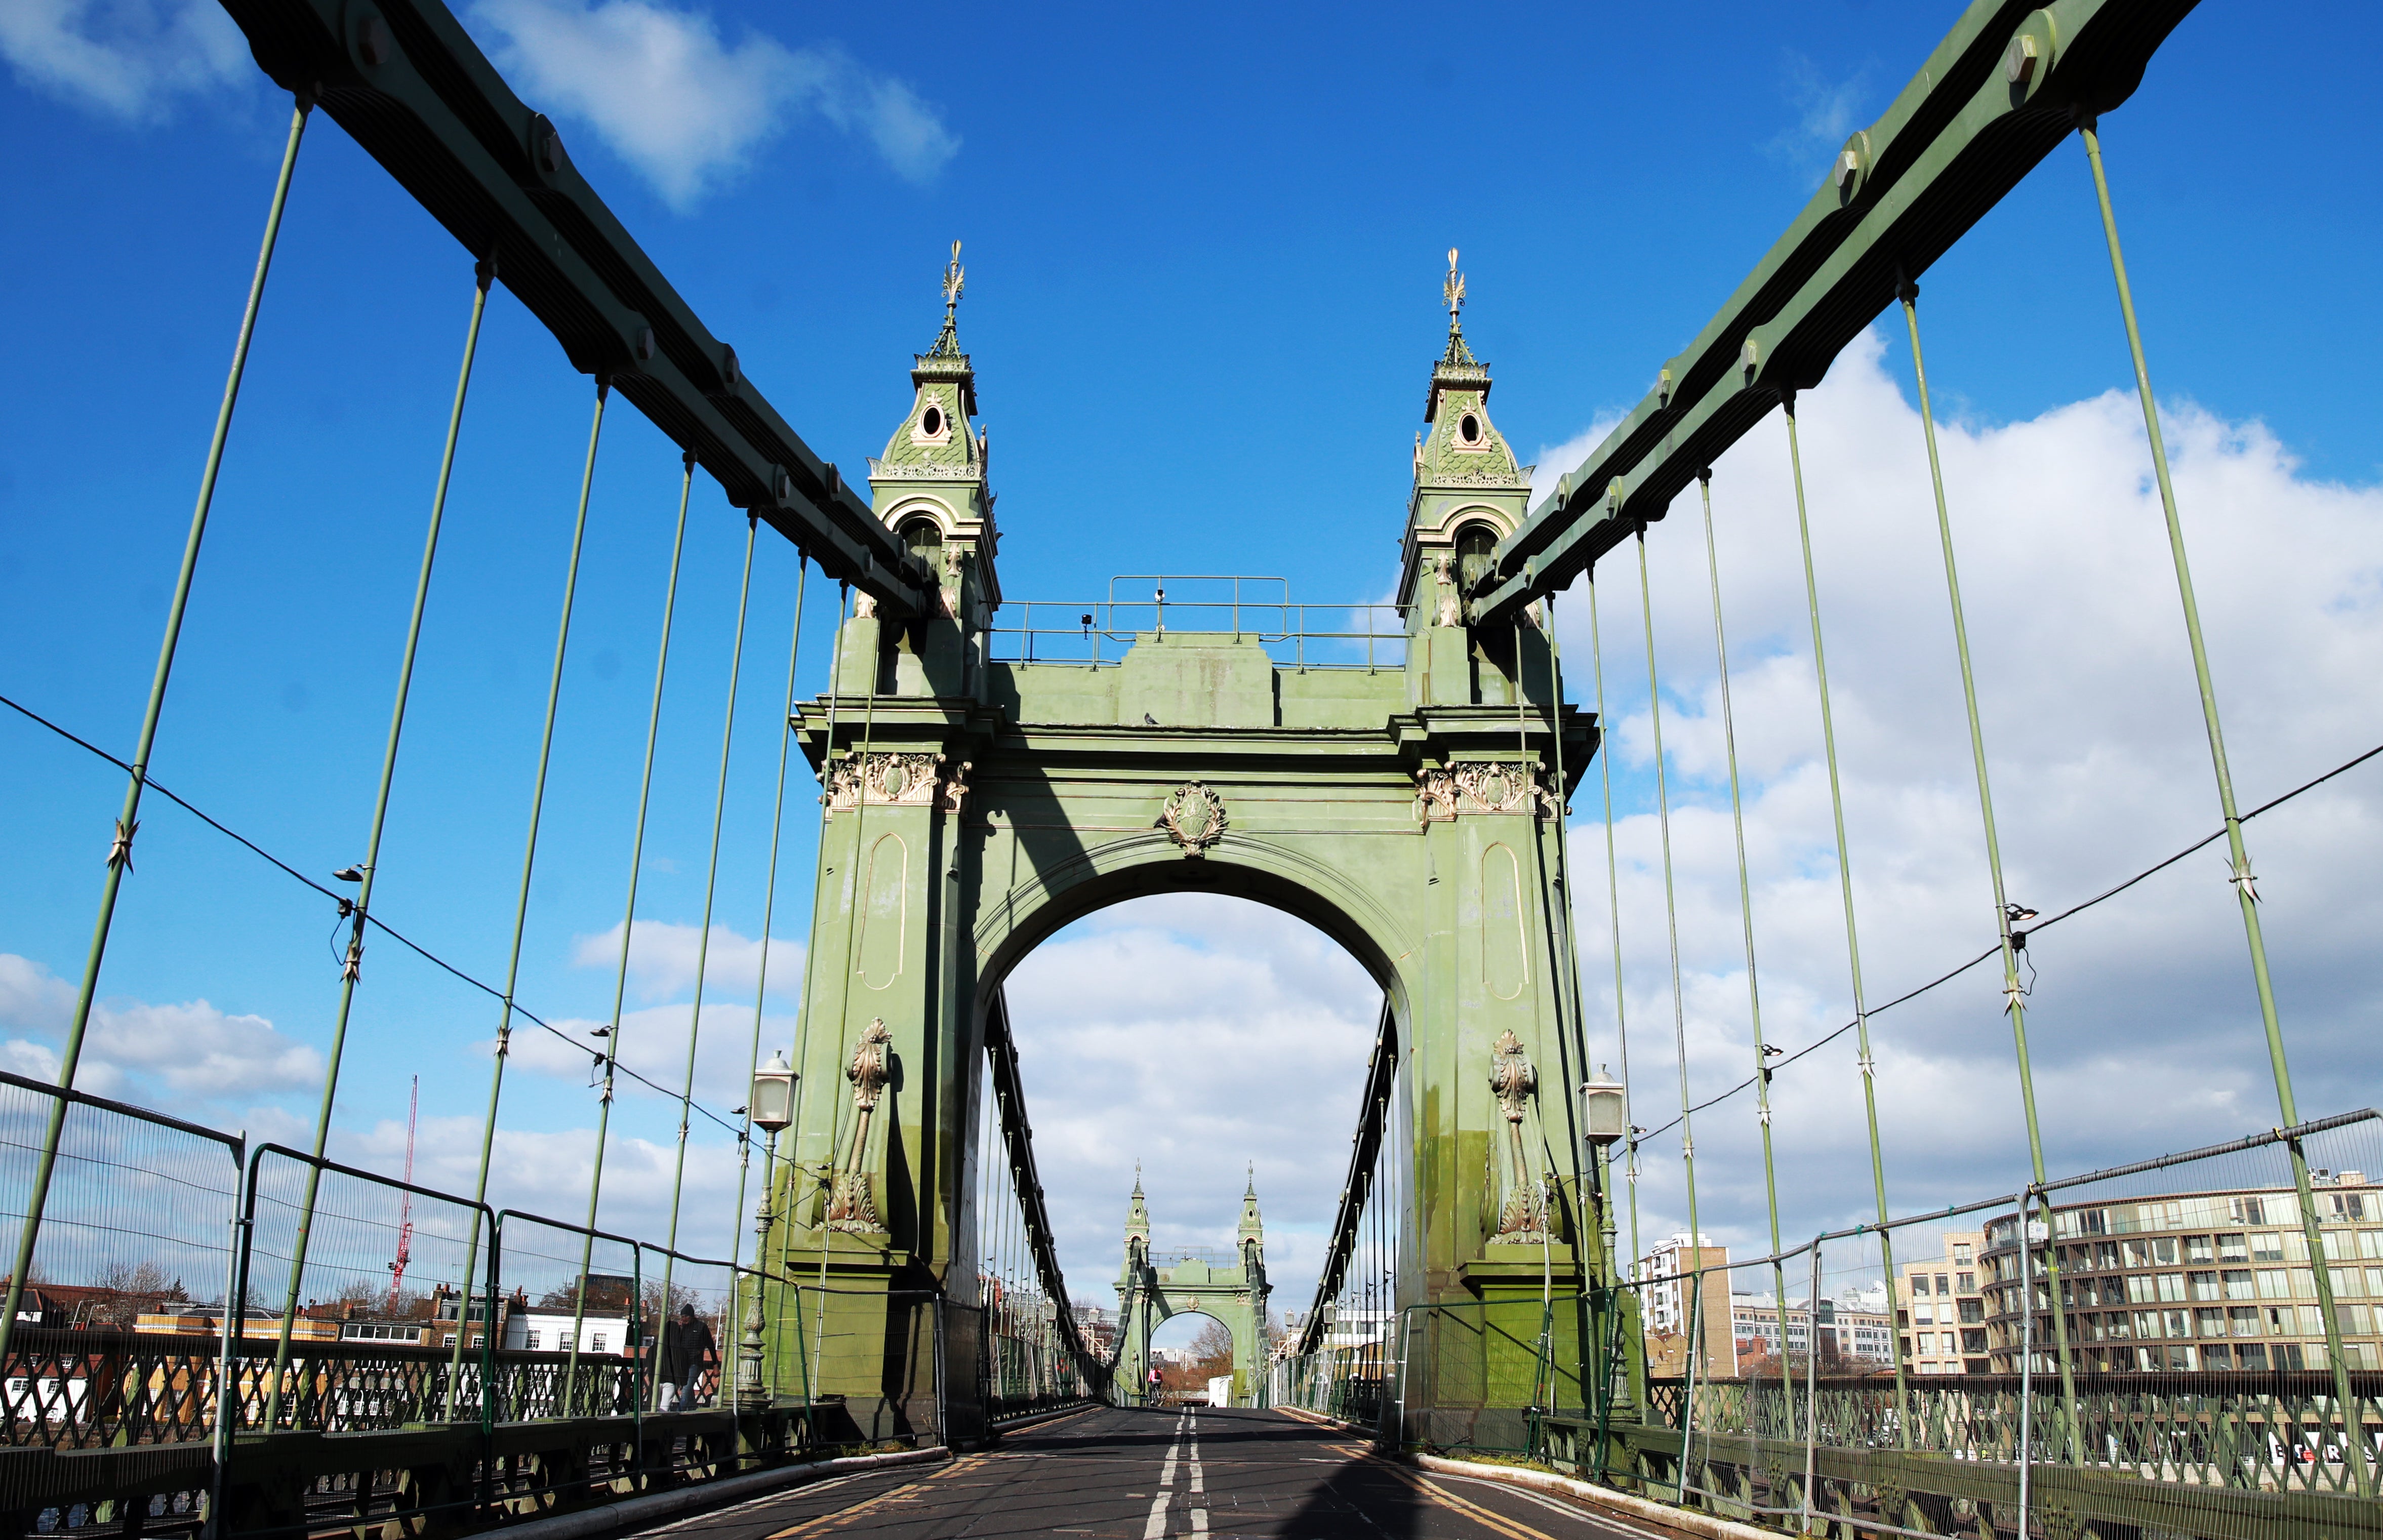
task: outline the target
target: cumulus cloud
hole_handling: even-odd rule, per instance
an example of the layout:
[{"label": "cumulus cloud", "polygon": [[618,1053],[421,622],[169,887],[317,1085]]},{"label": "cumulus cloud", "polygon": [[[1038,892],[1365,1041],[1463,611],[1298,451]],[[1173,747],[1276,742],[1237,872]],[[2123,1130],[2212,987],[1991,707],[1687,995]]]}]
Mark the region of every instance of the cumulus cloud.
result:
[{"label": "cumulus cloud", "polygon": [[1809,58],[1790,51],[1784,60],[1785,94],[1797,117],[1764,147],[1774,157],[1800,166],[1819,156],[1832,155],[1857,127],[1856,114],[1869,92],[1870,69],[1866,64],[1840,80],[1828,80]]},{"label": "cumulus cloud", "polygon": [[[209,1100],[319,1088],[324,1066],[318,1052],[284,1037],[262,1016],[227,1014],[204,1000],[163,1005],[117,998],[94,1004],[77,1078],[78,1087],[102,1095],[158,1087],[177,1098]],[[0,953],[0,1029],[21,1033],[0,1047],[16,1072],[56,1078],[58,1048],[72,1019],[75,992],[71,985],[31,959]]]},{"label": "cumulus cloud", "polygon": [[756,151],[794,118],[810,117],[866,140],[895,174],[916,184],[931,182],[961,143],[908,82],[871,69],[833,43],[792,48],[758,31],[726,43],[710,14],[636,0],[479,0],[472,14],[501,36],[494,55],[525,93],[587,124],[673,207],[685,211],[748,166]]},{"label": "cumulus cloud", "polygon": [[[2016,423],[1939,423],[2008,894],[2047,915],[2105,889],[2216,829],[2216,799],[2149,452],[2134,395],[2116,390]],[[1921,427],[1873,335],[1853,346],[1798,409],[1870,1002],[1876,1005],[1991,946],[1996,934]],[[2253,807],[2383,741],[2383,490],[2311,481],[2268,429],[2171,402],[2165,425],[2241,800]],[[2216,847],[2042,935],[2027,949],[2031,1046],[2047,1161],[2056,1174],[2213,1141],[2273,1124],[2277,1110],[2234,891]],[[1712,482],[1766,1036],[1797,1048],[1848,1020],[1851,997],[1784,427],[1776,414],[1717,462]],[[1648,535],[1677,885],[1687,1080],[1694,1098],[1714,1095],[1752,1073],[1752,1047],[1702,518],[1692,491]],[[2383,820],[2383,775],[2369,766],[2248,826],[2303,1115],[2376,1103],[2383,1085],[2371,1048],[2379,990],[2372,942],[2383,908],[2368,875]],[[1995,964],[1873,1019],[1888,1190],[1901,1213],[2011,1189],[2028,1171],[2014,1048]],[[1619,561],[1599,585],[1617,804],[1624,976],[1637,1123],[1664,1124],[1680,1101],[1636,562]],[[1869,1148],[1850,1035],[1780,1074],[1772,1089],[1790,1236],[1870,1217]],[[1701,1223],[1742,1250],[1765,1233],[1758,1123],[1744,1094],[1695,1118]],[[1572,834],[1594,1053],[1617,1058],[1598,771],[1591,769]],[[1676,1129],[1650,1147],[1640,1192],[1645,1239],[1685,1222]],[[1593,697],[1585,586],[1558,603],[1573,699]]]},{"label": "cumulus cloud", "polygon": [[14,0],[0,8],[0,53],[26,85],[125,122],[146,123],[164,120],[180,97],[219,91],[252,75],[245,41],[237,27],[214,0]]},{"label": "cumulus cloud", "polygon": [[1155,1238],[1160,1244],[1231,1246],[1251,1164],[1267,1222],[1268,1259],[1280,1309],[1303,1309],[1320,1266],[1379,1012],[1379,987],[1338,944],[1302,921],[1250,902],[1212,895],[1184,894],[1134,901],[1079,923],[1035,949],[1012,974],[1006,986],[1040,1171],[1072,1291],[1103,1300],[1117,1269],[1133,1163],[1142,1161]]}]

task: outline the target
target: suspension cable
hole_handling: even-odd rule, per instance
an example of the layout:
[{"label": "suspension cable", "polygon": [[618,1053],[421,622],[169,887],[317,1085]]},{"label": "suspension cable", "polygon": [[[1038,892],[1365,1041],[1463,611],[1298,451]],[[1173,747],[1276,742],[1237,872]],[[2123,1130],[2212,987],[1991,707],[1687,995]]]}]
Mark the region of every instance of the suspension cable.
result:
[{"label": "suspension cable", "polygon": [[[1749,872],[1744,832],[1740,777],[1735,744],[1722,594],[1710,490],[1710,472],[1707,467],[1698,475],[1712,610],[1717,667],[1730,795],[1747,976],[1756,1099],[1772,1253],[1782,1249],[1767,1059],[1770,1053],[1762,1030]],[[1787,1437],[1796,1438],[1795,1390],[1788,1356],[1787,1305],[1783,1264],[1774,1262],[1774,1305],[1779,1335],[1779,1365],[1784,1398]],[[1817,1339],[1810,1323],[1817,1322],[1817,1300],[1808,1302],[1808,1350],[1816,1352]],[[1808,1374],[1817,1374],[1817,1355],[1808,1364]]]},{"label": "suspension cable", "polygon": [[[737,1198],[731,1214],[732,1268],[741,1254],[744,1206],[749,1164],[752,1123],[751,1077],[758,1073],[763,1024],[787,770],[794,735],[791,727],[809,562],[797,546],[797,583],[784,702],[778,723],[780,746],[757,977],[747,1106],[738,1138],[740,1158]],[[774,1153],[777,1132],[772,1129],[766,1145],[761,1203],[764,1213],[773,1211],[775,1191]],[[755,1307],[766,1326],[766,1274],[758,1271],[753,1282]],[[803,1349],[799,1293],[792,1296],[796,1316],[794,1335],[799,1357]],[[756,1269],[765,1268],[764,1238],[757,1235]],[[809,1399],[808,1358],[802,1358],[807,1403]],[[763,1389],[773,1389],[766,1370]]]},{"label": "suspension cable", "polygon": [[1627,1147],[1625,1175],[1630,1217],[1631,1254],[1625,1275],[1636,1275],[1642,1254],[1637,1200],[1640,1135],[1633,1119],[1631,1106],[1632,1082],[1629,1061],[1623,954],[1619,925],[1618,874],[1612,806],[1610,745],[1605,743],[1607,719],[1602,674],[1601,638],[1595,571],[1592,566],[1587,583],[1591,619],[1593,668],[1600,742],[1599,763],[1609,882],[1609,926],[1612,946],[1617,1042],[1621,1066]]},{"label": "suspension cable", "polygon": [[[2026,1032],[2024,992],[2019,985],[2012,930],[2015,911],[2007,901],[1968,634],[1961,602],[1949,516],[1916,313],[1917,285],[1906,278],[1899,287],[1911,348],[1957,652],[2005,976],[2006,1010],[2011,1020],[2034,1183],[2040,1188],[2046,1178]],[[2055,1304],[2052,1312],[2064,1404],[2063,1441],[2075,1456],[2080,1431],[2066,1313],[2058,1308],[2058,1262],[2048,1247],[2046,1262]],[[2039,1208],[2047,1229],[2051,1221],[2050,1201],[2039,1194]],[[2034,1305],[2030,1299],[2022,1303],[2031,1318]]]},{"label": "suspension cable", "polygon": [[463,356],[451,406],[393,700],[362,869],[346,869],[359,878],[353,904],[343,906],[351,925],[311,1153],[294,1234],[288,1292],[278,1337],[275,1375],[267,1396],[265,1427],[276,1426],[303,1276],[310,1249],[321,1175],[356,988],[360,982],[364,937],[414,669],[461,428],[492,270],[483,265],[477,273]]},{"label": "suspension cable", "polygon": [[[612,1006],[596,1132],[581,1272],[586,1273],[591,1258],[606,1158],[610,1115],[614,1098],[615,1075],[624,1034],[623,1014],[648,811],[689,505],[695,457],[691,451],[684,455],[682,489],[670,566],[640,784]],[[572,1381],[566,1398],[565,1415],[574,1414],[577,1385],[576,1367],[586,1290],[582,1287],[575,1306],[570,1363]]]},{"label": "suspension cable", "polygon": [[[679,1099],[681,1107],[662,1284],[662,1312],[669,1317],[695,1073],[701,1029],[701,1015],[707,974],[709,947],[735,727],[759,515],[747,511],[747,538],[743,558],[738,607],[726,698],[713,822],[708,860],[684,1081]],[[760,943],[765,954],[769,941],[765,930]]]},{"label": "suspension cable", "polygon": [[[1852,1026],[1858,1034],[1858,1065],[1861,1078],[1883,1274],[1891,1290],[1895,1273],[1892,1233],[1885,1228],[1889,1216],[1876,1098],[1874,1056],[1871,1052],[1843,796],[1803,477],[1794,392],[1783,394],[1783,406],[1796,501],[1828,780],[1854,1011]],[[1900,1332],[1889,1331],[1889,1350],[1895,1378],[1898,1447],[1909,1448],[1908,1363]]]}]

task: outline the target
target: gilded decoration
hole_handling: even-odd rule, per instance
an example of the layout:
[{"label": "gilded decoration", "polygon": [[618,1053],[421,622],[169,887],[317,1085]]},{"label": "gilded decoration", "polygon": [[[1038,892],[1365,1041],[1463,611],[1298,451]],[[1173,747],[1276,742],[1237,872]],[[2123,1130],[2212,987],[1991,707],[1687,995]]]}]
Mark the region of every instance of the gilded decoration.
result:
[{"label": "gilded decoration", "polygon": [[886,1228],[875,1207],[867,1167],[868,1139],[873,1115],[889,1077],[891,1034],[881,1017],[865,1029],[845,1074],[854,1088],[854,1105],[858,1114],[848,1160],[836,1177],[833,1194],[827,1216],[828,1228],[849,1233],[865,1234],[883,1233]]},{"label": "gilded decoration", "polygon": [[1418,770],[1414,813],[1417,822],[1448,821],[1465,814],[1557,814],[1556,798],[1540,781],[1537,767],[1505,761],[1472,762],[1457,761],[1444,768]]},{"label": "gilded decoration", "polygon": [[1198,858],[1220,840],[1228,823],[1224,804],[1216,793],[1198,782],[1191,782],[1171,794],[1157,821],[1190,858]]},{"label": "gilded decoration", "polygon": [[1494,1046],[1489,1085],[1508,1126],[1507,1156],[1510,1165],[1497,1229],[1489,1244],[1540,1244],[1549,1239],[1545,1186],[1530,1164],[1522,1126],[1537,1087],[1537,1072],[1519,1040],[1511,1029],[1500,1034]]},{"label": "gilded decoration", "polygon": [[[870,753],[864,772],[861,755],[853,753],[837,762],[829,777],[830,811],[847,811],[860,806],[860,795],[865,782],[867,804],[873,806],[936,806],[953,811],[957,800],[938,795],[939,783],[946,779],[943,755],[924,753]],[[967,768],[964,764],[953,776],[965,775]]]}]

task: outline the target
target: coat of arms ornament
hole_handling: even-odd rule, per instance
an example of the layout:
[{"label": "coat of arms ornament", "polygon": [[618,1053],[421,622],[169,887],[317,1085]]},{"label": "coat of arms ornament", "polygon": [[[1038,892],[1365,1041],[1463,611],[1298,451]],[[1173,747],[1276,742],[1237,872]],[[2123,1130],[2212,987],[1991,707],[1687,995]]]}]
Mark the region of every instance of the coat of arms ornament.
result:
[{"label": "coat of arms ornament", "polygon": [[1170,795],[1157,821],[1182,850],[1187,858],[1198,858],[1220,840],[1228,822],[1223,802],[1216,793],[1198,782],[1188,782]]},{"label": "coat of arms ornament", "polygon": [[1442,768],[1419,770],[1414,813],[1419,822],[1451,820],[1461,814],[1517,814],[1537,813],[1556,816],[1555,795],[1540,783],[1537,767],[1513,761],[1458,761]]}]

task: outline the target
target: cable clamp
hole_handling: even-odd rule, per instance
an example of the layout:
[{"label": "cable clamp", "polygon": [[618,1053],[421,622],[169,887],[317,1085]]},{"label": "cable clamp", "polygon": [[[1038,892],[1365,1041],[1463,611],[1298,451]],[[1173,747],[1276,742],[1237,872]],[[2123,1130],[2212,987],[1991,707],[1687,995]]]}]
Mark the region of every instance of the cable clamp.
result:
[{"label": "cable clamp", "polygon": [[1767,1128],[1772,1123],[1772,1110],[1767,1104],[1759,1108],[1759,1122]]},{"label": "cable clamp", "polygon": [[362,948],[360,936],[352,938],[341,967],[341,978],[344,982],[360,982]]},{"label": "cable clamp", "polygon": [[2233,869],[2229,881],[2239,885],[2253,903],[2259,902],[2259,897],[2254,885],[2255,880],[2251,869],[2250,859],[2246,852],[2238,866]]},{"label": "cable clamp", "polygon": [[1692,1161],[1694,1156],[1694,1148],[1692,1140],[1684,1137],[1681,1148],[1684,1160]]},{"label": "cable clamp", "polygon": [[1875,1067],[1874,1061],[1869,1053],[1865,1052],[1858,1058],[1858,1066],[1866,1078],[1874,1077]]},{"label": "cable clamp", "polygon": [[137,819],[130,827],[120,818],[115,821],[115,833],[105,863],[111,869],[120,866],[128,872],[132,871],[131,850],[132,841],[140,826]]},{"label": "cable clamp", "polygon": [[2006,1014],[2015,1014],[2019,1009],[2026,992],[2019,984],[2015,976],[2007,977],[2005,992],[2006,998]]}]

